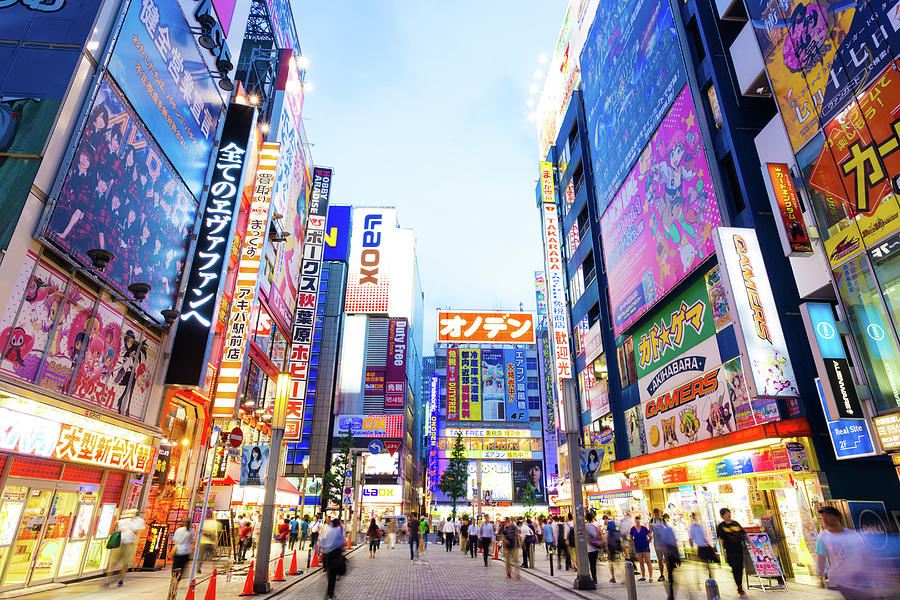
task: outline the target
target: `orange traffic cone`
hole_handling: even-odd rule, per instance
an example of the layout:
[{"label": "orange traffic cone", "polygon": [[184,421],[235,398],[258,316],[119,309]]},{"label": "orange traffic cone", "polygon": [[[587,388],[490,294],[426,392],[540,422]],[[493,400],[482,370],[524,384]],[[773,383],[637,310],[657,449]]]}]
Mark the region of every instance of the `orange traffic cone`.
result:
[{"label": "orange traffic cone", "polygon": [[301,573],[298,569],[297,562],[297,551],[294,549],[290,569],[288,572],[289,575],[298,575]]},{"label": "orange traffic cone", "polygon": [[281,581],[285,581],[283,566],[283,557],[280,556],[277,561],[274,575],[272,581],[280,582]]},{"label": "orange traffic cone", "polygon": [[195,595],[195,591],[196,581],[192,579],[189,586],[187,594],[185,598],[185,600],[194,600]]},{"label": "orange traffic cone", "polygon": [[242,592],[238,595],[243,596],[255,595],[254,588],[254,562],[256,561],[251,561],[247,574]]},{"label": "orange traffic cone", "polygon": [[216,594],[216,587],[217,569],[214,568],[203,600],[215,600]]},{"label": "orange traffic cone", "polygon": [[499,560],[499,544],[495,542],[494,546],[494,550],[493,559],[495,560]]},{"label": "orange traffic cone", "polygon": [[346,550],[348,550],[348,551],[352,549],[351,542],[351,538],[350,533],[346,534]]},{"label": "orange traffic cone", "polygon": [[310,566],[310,568],[314,568],[321,567],[321,564],[317,545],[314,553],[312,562]]}]

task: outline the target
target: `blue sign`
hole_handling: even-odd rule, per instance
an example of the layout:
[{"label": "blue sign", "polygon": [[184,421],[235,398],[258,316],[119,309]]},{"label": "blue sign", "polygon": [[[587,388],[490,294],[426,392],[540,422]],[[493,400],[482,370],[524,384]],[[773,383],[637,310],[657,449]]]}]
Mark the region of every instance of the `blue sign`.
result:
[{"label": "blue sign", "polygon": [[223,110],[223,103],[177,0],[132,0],[107,69],[196,198],[200,197],[218,122]]},{"label": "blue sign", "polygon": [[668,3],[655,0],[605,0],[602,9],[598,10],[580,57],[589,142],[592,151],[594,179],[600,215],[604,212],[615,193],[686,81],[686,72],[672,14]]},{"label": "blue sign", "polygon": [[331,205],[328,210],[325,232],[323,260],[347,261],[349,254],[349,244],[351,229],[351,206],[337,206]]},{"label": "blue sign", "polygon": [[860,533],[866,545],[879,556],[885,556],[890,539],[891,527],[884,503],[880,501],[847,501],[847,506],[854,529]]},{"label": "blue sign", "polygon": [[368,450],[370,454],[376,455],[381,453],[385,449],[384,445],[381,441],[376,439],[371,441],[368,446]]},{"label": "blue sign", "polygon": [[824,391],[820,379],[816,378],[817,389],[826,419],[827,425],[835,454],[838,459],[847,459],[874,455],[875,451],[868,422],[864,419],[846,419],[832,420],[824,398]]},{"label": "blue sign", "polygon": [[806,304],[808,312],[822,357],[826,359],[831,358],[846,358],[845,352],[833,313],[831,305],[827,303],[811,302]]}]

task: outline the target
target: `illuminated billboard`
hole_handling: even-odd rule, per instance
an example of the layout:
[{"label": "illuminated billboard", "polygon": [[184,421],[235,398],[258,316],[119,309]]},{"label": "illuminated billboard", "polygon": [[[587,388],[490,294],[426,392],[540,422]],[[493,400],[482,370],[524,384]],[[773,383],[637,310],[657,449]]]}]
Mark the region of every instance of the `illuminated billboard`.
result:
[{"label": "illuminated billboard", "polygon": [[380,438],[390,438],[401,439],[403,434],[403,414],[394,414],[390,415],[336,415],[333,431],[335,437],[345,436],[348,432],[355,437]]},{"label": "illuminated billboard", "polygon": [[428,410],[428,424],[428,428],[429,450],[427,462],[428,490],[433,493],[437,487],[438,481],[438,475],[437,470],[438,466],[437,442],[438,444],[438,413],[440,401],[439,383],[440,379],[439,375],[433,374],[430,379],[430,388]]},{"label": "illuminated billboard", "polygon": [[447,421],[456,421],[460,420],[459,393],[459,383],[458,379],[459,369],[459,351],[455,348],[450,348],[447,352],[446,390],[447,406]]},{"label": "illuminated billboard", "polygon": [[438,342],[451,343],[490,343],[535,344],[534,327],[534,317],[533,313],[470,311],[451,311],[439,310],[438,315]]},{"label": "illuminated billboard", "polygon": [[541,208],[544,244],[545,264],[549,304],[549,321],[554,359],[555,385],[557,404],[556,418],[561,430],[566,430],[565,411],[562,390],[562,380],[572,378],[572,360],[569,342],[569,317],[565,291],[566,280],[561,248],[558,211],[555,204],[543,203]]},{"label": "illuminated billboard", "polygon": [[408,321],[404,318],[398,319],[389,319],[387,357],[387,365],[385,371],[385,398],[384,405],[385,409],[402,409],[405,403],[406,395],[406,376],[408,345]]},{"label": "illuminated billboard", "polygon": [[349,313],[388,313],[391,289],[391,273],[390,264],[393,247],[392,243],[397,221],[395,210],[382,208],[357,208],[353,210],[349,268],[346,294],[345,311]]},{"label": "illuminated billboard", "polygon": [[349,253],[352,208],[348,206],[331,206],[328,211],[325,233],[325,239],[324,260],[346,261]]},{"label": "illuminated billboard", "polygon": [[607,269],[614,332],[618,336],[714,252],[712,230],[722,223],[689,86],[685,86],[666,115],[600,220],[604,259]]},{"label": "illuminated billboard", "polygon": [[766,163],[775,198],[778,207],[782,225],[779,229],[779,236],[788,255],[798,255],[811,254],[813,251],[811,242],[802,213],[800,202],[794,187],[789,166],[783,163]]},{"label": "illuminated billboard", "polygon": [[459,417],[460,421],[467,420],[481,421],[482,417],[481,356],[481,350],[477,349],[461,348],[459,352]]}]

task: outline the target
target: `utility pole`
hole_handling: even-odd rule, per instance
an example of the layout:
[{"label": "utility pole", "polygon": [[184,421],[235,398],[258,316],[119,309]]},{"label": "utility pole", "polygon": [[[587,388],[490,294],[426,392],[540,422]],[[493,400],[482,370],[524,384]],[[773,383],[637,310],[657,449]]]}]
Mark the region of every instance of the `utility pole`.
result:
[{"label": "utility pole", "polygon": [[565,422],[566,426],[565,431],[568,453],[569,470],[571,484],[572,510],[575,522],[576,556],[577,575],[574,584],[574,589],[583,590],[591,590],[596,588],[589,571],[586,535],[586,528],[582,484],[582,477],[580,459],[580,430],[579,426],[580,418],[575,391],[575,380],[566,378],[563,382],[564,406],[566,413]]}]

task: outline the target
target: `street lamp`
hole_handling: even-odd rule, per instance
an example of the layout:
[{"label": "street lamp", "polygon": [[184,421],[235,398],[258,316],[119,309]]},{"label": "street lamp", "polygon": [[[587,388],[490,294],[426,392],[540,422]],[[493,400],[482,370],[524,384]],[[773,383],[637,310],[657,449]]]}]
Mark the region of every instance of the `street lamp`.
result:
[{"label": "street lamp", "polygon": [[271,434],[269,455],[262,512],[254,577],[254,593],[266,593],[270,591],[271,587],[268,581],[268,570],[274,527],[274,505],[280,459],[280,453],[284,432],[289,395],[292,378],[290,373],[280,373],[277,379],[271,426]]},{"label": "street lamp", "polygon": [[304,471],[303,481],[301,489],[301,520],[305,515],[305,500],[307,479],[309,462],[309,456],[308,454],[302,459],[302,464]]}]

